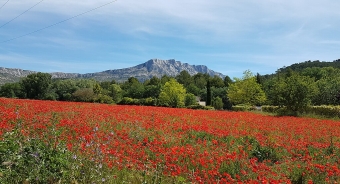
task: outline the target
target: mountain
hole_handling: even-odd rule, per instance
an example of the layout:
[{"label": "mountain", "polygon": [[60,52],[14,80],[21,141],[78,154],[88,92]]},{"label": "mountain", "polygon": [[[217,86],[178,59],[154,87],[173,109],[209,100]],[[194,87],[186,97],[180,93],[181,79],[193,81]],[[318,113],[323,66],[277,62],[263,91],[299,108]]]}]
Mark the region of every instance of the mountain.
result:
[{"label": "mountain", "polygon": [[[212,76],[216,75],[222,78],[226,76],[222,74],[209,69],[207,66],[201,65],[191,65],[177,61],[173,59],[168,60],[152,59],[144,63],[133,67],[131,67],[122,69],[108,70],[100,72],[83,74],[73,73],[68,73],[56,72],[50,73],[52,76],[52,78],[79,78],[94,79],[100,81],[111,81],[109,80],[124,81],[130,77],[134,77],[142,81],[149,79],[154,76],[161,78],[163,75],[174,76],[178,75],[181,71],[186,70],[189,74],[193,75],[199,73],[206,73]],[[20,80],[20,78],[25,77],[31,73],[35,73],[38,71],[31,71],[27,70],[6,68],[0,67],[0,85],[9,82],[16,82]]]}]

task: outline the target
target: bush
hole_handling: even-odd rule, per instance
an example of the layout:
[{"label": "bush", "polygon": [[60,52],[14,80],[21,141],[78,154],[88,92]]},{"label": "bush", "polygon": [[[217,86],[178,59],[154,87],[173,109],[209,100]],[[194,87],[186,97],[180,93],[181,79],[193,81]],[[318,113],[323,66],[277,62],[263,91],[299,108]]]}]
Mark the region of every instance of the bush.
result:
[{"label": "bush", "polygon": [[207,110],[214,110],[214,107],[208,106],[204,106],[197,104],[198,105],[193,105],[186,107],[189,109],[195,109],[198,110],[196,109]]},{"label": "bush", "polygon": [[140,105],[139,100],[138,99],[128,98],[130,97],[125,97],[118,103],[121,105]]},{"label": "bush", "polygon": [[231,110],[234,111],[243,111],[241,112],[247,111],[251,111],[252,109],[252,107],[248,105],[235,105],[237,106],[232,106]]},{"label": "bush", "polygon": [[278,113],[278,112],[280,108],[279,106],[262,106],[262,111],[265,112],[274,113]]},{"label": "bush", "polygon": [[139,103],[140,105],[151,106],[155,106],[156,104],[156,99],[154,99],[150,97],[149,98],[139,99]]},{"label": "bush", "polygon": [[[305,109],[304,113],[306,114],[310,114],[324,117],[333,118],[339,118],[340,116],[340,106],[329,106],[324,105],[320,106],[309,106]],[[285,107],[271,106],[262,106],[262,111],[271,113],[275,113],[279,115],[292,115],[296,116],[297,114],[297,113],[290,110]]]},{"label": "bush", "polygon": [[113,101],[112,97],[111,97],[107,95],[100,94],[96,97],[95,102],[108,104],[112,104],[113,102]]},{"label": "bush", "polygon": [[215,97],[213,100],[213,105],[215,109],[219,110],[223,109],[223,105],[224,105],[222,100],[223,99],[219,97]]},{"label": "bush", "polygon": [[306,108],[306,112],[305,113],[309,114],[313,114],[322,116],[327,117],[340,117],[340,106],[328,106],[325,105],[321,106],[310,106]]},{"label": "bush", "polygon": [[196,100],[196,96],[194,94],[188,93],[185,95],[185,101],[184,99],[185,103],[185,106],[189,106],[197,104]]}]

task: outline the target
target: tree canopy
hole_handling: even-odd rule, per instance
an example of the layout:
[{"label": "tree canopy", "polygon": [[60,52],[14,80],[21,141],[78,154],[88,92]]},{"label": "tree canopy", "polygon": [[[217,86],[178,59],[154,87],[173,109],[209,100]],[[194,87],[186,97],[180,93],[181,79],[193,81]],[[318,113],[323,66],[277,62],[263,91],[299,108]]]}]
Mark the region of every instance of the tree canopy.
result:
[{"label": "tree canopy", "polygon": [[159,97],[159,101],[161,105],[172,107],[183,107],[185,104],[185,99],[186,91],[183,85],[179,83],[174,79],[170,79],[169,81],[164,84],[164,86],[162,86],[161,91]]},{"label": "tree canopy", "polygon": [[256,82],[255,76],[251,73],[252,72],[248,70],[244,72],[244,75],[242,79],[237,78],[233,79],[236,81],[234,83],[230,84],[228,90],[227,90],[230,101],[234,104],[260,105],[266,102],[266,96],[259,83]]}]

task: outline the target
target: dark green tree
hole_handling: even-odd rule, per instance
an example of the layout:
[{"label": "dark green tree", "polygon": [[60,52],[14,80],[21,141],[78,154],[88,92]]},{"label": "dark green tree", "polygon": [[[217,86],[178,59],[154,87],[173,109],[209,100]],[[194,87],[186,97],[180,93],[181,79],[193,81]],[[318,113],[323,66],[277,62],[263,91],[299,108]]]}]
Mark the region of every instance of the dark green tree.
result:
[{"label": "dark green tree", "polygon": [[148,98],[150,97],[156,99],[154,98],[158,98],[159,95],[161,90],[161,85],[160,84],[156,85],[148,85],[143,88],[145,89],[144,92],[143,98]]},{"label": "dark green tree", "polygon": [[205,75],[201,73],[198,73],[193,76],[194,82],[195,85],[200,89],[205,89],[207,84],[207,80],[208,80],[210,76],[209,75]]},{"label": "dark green tree", "polygon": [[144,84],[145,86],[152,85],[156,85],[156,86],[161,84],[161,80],[155,76],[154,76],[150,79],[145,81]]},{"label": "dark green tree", "polygon": [[216,110],[220,110],[223,109],[223,103],[222,98],[218,97],[215,97],[213,100],[213,106]]},{"label": "dark green tree", "polygon": [[210,79],[209,81],[208,79],[206,88],[207,90],[206,105],[209,106],[213,105],[212,104],[212,95],[211,90]]},{"label": "dark green tree", "polygon": [[269,93],[269,100],[275,105],[282,106],[286,107],[288,113],[296,114],[299,112],[303,112],[308,105],[310,105],[313,96],[318,93],[318,89],[314,81],[314,79],[306,76],[302,76],[297,73],[293,72],[289,76],[285,78],[281,78],[275,82],[271,89]]},{"label": "dark green tree", "polygon": [[191,93],[197,96],[200,94],[200,90],[195,84],[191,83],[192,84],[189,84],[186,88],[187,93]]},{"label": "dark green tree", "polygon": [[191,75],[187,72],[189,71],[184,70],[179,73],[181,74],[179,74],[175,77],[177,81],[178,83],[179,81],[179,83],[184,85],[184,87],[186,87],[193,83],[193,79]]},{"label": "dark green tree", "polygon": [[262,86],[263,84],[263,78],[258,72],[256,75],[256,82]]},{"label": "dark green tree", "polygon": [[67,79],[65,80],[57,80],[52,83],[52,88],[55,92],[57,95],[57,100],[66,101],[71,101],[72,99],[72,94],[80,88],[77,85],[77,84],[76,80],[72,79]]},{"label": "dark green tree", "polygon": [[39,73],[34,73],[29,75],[25,78],[23,78],[20,82],[21,87],[25,96],[26,97],[30,99],[44,99],[46,94],[49,90],[50,86],[52,82],[52,76],[50,75],[51,74],[38,72]]},{"label": "dark green tree", "polygon": [[233,82],[229,76],[225,76],[224,81],[224,85],[227,87]]},{"label": "dark green tree", "polygon": [[14,98],[18,97],[21,98],[23,96],[21,87],[19,83],[8,83],[4,84],[4,85],[0,87],[0,95],[1,97]]},{"label": "dark green tree", "polygon": [[185,106],[189,106],[197,104],[196,100],[196,96],[194,94],[188,93],[185,95]]},{"label": "dark green tree", "polygon": [[224,82],[222,78],[216,75],[214,77],[210,78],[210,83],[211,87],[221,88],[225,86]]},{"label": "dark green tree", "polygon": [[167,82],[171,80],[170,79],[174,78],[166,75],[163,75],[160,80],[161,80],[161,84],[163,85]]}]

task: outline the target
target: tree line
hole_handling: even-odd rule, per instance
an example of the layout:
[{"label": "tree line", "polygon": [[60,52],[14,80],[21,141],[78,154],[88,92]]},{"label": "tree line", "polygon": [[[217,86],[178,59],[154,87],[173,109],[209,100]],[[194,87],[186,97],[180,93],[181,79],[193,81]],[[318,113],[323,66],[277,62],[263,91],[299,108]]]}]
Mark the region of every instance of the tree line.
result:
[{"label": "tree line", "polygon": [[155,77],[141,82],[136,77],[131,77],[125,82],[119,83],[114,80],[110,81],[104,81],[100,82],[92,79],[52,79],[51,75],[47,73],[35,73],[23,78],[18,82],[14,83],[7,83],[0,87],[0,97],[21,98],[48,100],[88,102],[124,104],[135,105],[148,105],[174,107],[188,107],[190,106],[198,108],[197,103],[197,98],[202,101],[206,101],[208,106],[213,106],[217,109],[230,109],[231,105],[227,97],[227,86],[233,82],[227,75],[224,79],[217,76],[211,76],[207,74],[199,73],[192,76],[186,71],[182,71],[179,75],[173,77],[165,75],[160,78]]},{"label": "tree line", "polygon": [[[200,108],[197,105],[197,98],[206,102],[206,106],[212,106],[216,109],[231,109],[233,105],[243,105],[254,106],[269,105],[282,107],[291,112],[302,112],[307,107],[311,105],[339,105],[340,99],[340,69],[335,67],[301,67],[293,65],[299,70],[294,70],[291,68],[280,69],[271,75],[267,75],[253,74],[250,70],[245,71],[243,77],[231,79],[228,75],[223,79],[217,76],[210,76],[206,74],[199,73],[192,76],[186,71],[182,71],[179,75],[173,77],[165,75],[160,78],[154,77],[143,82],[133,77],[122,83],[118,83],[114,80],[101,82],[90,79],[52,79],[51,75],[46,73],[37,73],[29,75],[16,83],[8,83],[0,87],[0,96],[14,98],[23,98],[53,100],[68,101],[90,102],[123,104],[136,105],[148,105],[174,107],[187,107]],[[306,66],[312,65],[308,62],[302,63]]]}]

